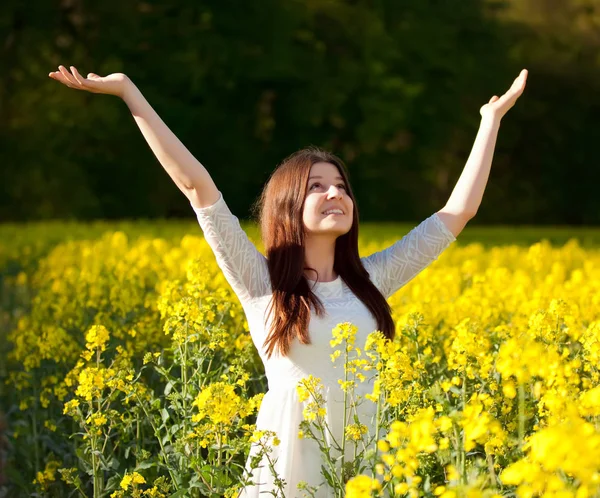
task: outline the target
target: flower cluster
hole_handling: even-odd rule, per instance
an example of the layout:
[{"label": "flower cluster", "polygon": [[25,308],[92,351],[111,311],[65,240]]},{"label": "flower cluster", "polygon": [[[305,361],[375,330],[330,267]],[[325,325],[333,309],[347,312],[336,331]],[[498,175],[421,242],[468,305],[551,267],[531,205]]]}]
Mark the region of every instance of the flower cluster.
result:
[{"label": "flower cluster", "polygon": [[[328,454],[340,450],[331,465],[324,461],[328,485],[353,497],[383,495],[492,498],[500,494],[526,498],[537,496],[594,496],[600,494],[600,254],[573,241],[559,248],[545,240],[530,246],[506,245],[487,248],[480,244],[452,248],[389,299],[396,330],[395,340],[387,340],[380,331],[362,330],[347,321],[332,328],[330,357],[340,377],[334,381],[310,374],[296,387],[304,418],[297,430],[299,437],[319,440]],[[202,237],[184,235],[169,225],[160,226],[164,239],[131,227],[88,227],[58,245],[41,231],[34,239],[42,243],[10,256],[21,266],[17,273],[6,272],[7,303],[15,308],[4,311],[9,324],[6,384],[11,386],[12,440],[25,482],[21,494],[62,496],[74,493],[115,496],[237,496],[246,479],[240,465],[253,448],[252,464],[265,463],[274,470],[271,450],[279,445],[281,436],[254,426],[252,418],[260,406],[267,383],[240,304]],[[348,417],[334,439],[327,424],[342,398]],[[361,244],[361,252],[379,247]],[[336,396],[336,405],[328,404],[327,396]],[[304,483],[302,489],[311,490],[316,483]]]}]

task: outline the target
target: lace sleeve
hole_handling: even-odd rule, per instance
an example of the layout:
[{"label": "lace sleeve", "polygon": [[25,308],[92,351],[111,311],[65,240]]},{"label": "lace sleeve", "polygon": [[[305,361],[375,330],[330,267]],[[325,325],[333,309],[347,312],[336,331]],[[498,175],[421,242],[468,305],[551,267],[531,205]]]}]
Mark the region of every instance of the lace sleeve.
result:
[{"label": "lace sleeve", "polygon": [[435,212],[402,238],[389,247],[383,250],[361,259],[373,282],[386,299],[411,280],[419,273],[434,261],[456,238]]},{"label": "lace sleeve", "polygon": [[232,214],[224,200],[222,193],[220,191],[220,197],[213,205],[202,208],[192,206],[203,232],[205,239],[212,249],[218,264],[232,288],[241,302],[247,301],[270,293],[270,282],[266,257],[259,252],[241,227],[238,218]]}]

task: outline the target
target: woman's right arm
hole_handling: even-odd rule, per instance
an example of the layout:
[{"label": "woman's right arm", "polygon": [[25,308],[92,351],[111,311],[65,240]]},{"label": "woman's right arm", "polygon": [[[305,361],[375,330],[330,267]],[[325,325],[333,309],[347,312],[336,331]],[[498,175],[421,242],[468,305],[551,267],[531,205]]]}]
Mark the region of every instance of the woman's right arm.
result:
[{"label": "woman's right arm", "polygon": [[145,139],[160,163],[178,187],[188,198],[194,207],[201,208],[213,205],[219,198],[219,191],[207,170],[189,151],[154,110],[137,87],[131,80],[127,79],[125,85],[123,99],[129,108]]},{"label": "woman's right arm", "polygon": [[86,79],[80,75],[75,67],[71,66],[72,74],[63,66],[59,66],[59,71],[52,72],[48,75],[71,88],[97,93],[111,94],[122,98],[128,106],[147,142],[161,164],[179,188],[188,198],[204,234],[205,239],[214,252],[217,262],[231,286],[243,303],[270,293],[270,280],[266,258],[259,252],[241,227],[238,218],[232,214],[208,172],[193,156],[166,125],[129,78],[122,73],[115,73],[103,77],[90,73]]},{"label": "woman's right arm", "polygon": [[219,266],[241,302],[248,302],[269,292],[270,282],[265,258],[256,248],[241,227],[238,218],[232,214],[212,179],[206,170],[170,130],[149,104],[135,85],[130,80],[125,87],[123,99],[130,109],[143,135],[163,167],[190,201],[203,232],[205,239],[212,249]]},{"label": "woman's right arm", "polygon": [[90,72],[87,78],[83,77],[74,66],[70,66],[71,72],[61,65],[58,71],[52,72],[48,75],[71,88],[97,93],[111,94],[122,98],[129,108],[136,122],[148,144],[162,166],[178,187],[190,201],[193,207],[201,208],[213,205],[219,198],[219,192],[209,173],[200,162],[196,159],[157,114],[133,82],[124,73],[115,73],[102,77]]}]

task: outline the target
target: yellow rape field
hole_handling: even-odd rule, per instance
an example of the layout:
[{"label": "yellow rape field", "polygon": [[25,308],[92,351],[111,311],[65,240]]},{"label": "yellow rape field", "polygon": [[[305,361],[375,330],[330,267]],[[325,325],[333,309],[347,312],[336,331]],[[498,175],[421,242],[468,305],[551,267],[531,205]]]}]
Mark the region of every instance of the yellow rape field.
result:
[{"label": "yellow rape field", "polygon": [[[263,367],[249,335],[243,311],[200,233],[176,227],[152,234],[151,225],[134,233],[127,228],[107,231],[104,225],[71,232],[71,236],[39,226],[30,229],[27,241],[5,237],[0,249],[2,285],[1,406],[8,426],[4,472],[10,482],[10,496],[177,497],[234,497],[245,482],[244,464],[251,443],[259,443],[264,455],[279,442],[275,433],[255,430],[255,417],[267,387]],[[366,441],[360,459],[345,464],[342,476],[329,476],[338,496],[353,498],[377,496],[478,497],[517,496],[576,497],[600,496],[600,251],[572,240],[553,246],[547,240],[517,244],[477,243],[461,236],[440,258],[390,298],[398,334],[391,342],[375,331],[361,350],[354,342],[355,325],[343,322],[331,331],[331,360],[345,365],[342,389],[349,391],[374,372],[378,378],[365,402],[377,404],[378,439],[368,434],[359,422],[346,427],[346,439]],[[318,436],[324,420],[318,378],[308,377],[297,386],[299,398],[308,402],[298,437]],[[394,242],[391,228],[370,227],[361,240],[361,255],[367,255]],[[295,496],[311,496],[316,490],[305,486]]]}]

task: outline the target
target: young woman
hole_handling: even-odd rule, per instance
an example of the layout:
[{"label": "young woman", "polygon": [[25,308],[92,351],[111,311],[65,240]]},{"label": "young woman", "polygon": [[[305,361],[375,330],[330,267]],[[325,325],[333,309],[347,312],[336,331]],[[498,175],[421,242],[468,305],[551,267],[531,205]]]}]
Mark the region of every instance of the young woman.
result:
[{"label": "young woman", "polygon": [[[331,431],[326,437],[334,459],[341,446],[344,408],[343,393],[337,381],[343,377],[343,367],[337,368],[330,359],[332,330],[339,322],[350,322],[358,327],[356,343],[361,349],[368,334],[378,329],[392,339],[395,329],[387,299],[436,259],[450,245],[478,210],[487,181],[500,122],[524,90],[528,71],[523,70],[506,94],[494,96],[481,109],[481,125],[465,167],[446,205],[385,250],[360,258],[358,252],[358,212],[345,164],[335,155],[315,147],[302,149],[284,160],[271,175],[258,202],[266,258],[251,243],[206,170],[168,128],[128,77],[121,73],[101,77],[92,73],[85,78],[71,65],[71,71],[60,65],[59,70],[48,75],[71,88],[114,95],[124,100],[153,152],[172,179],[189,200],[208,243],[214,251],[217,261],[244,308],[253,341],[264,364],[269,386],[257,416],[256,429],[274,430],[281,441],[270,456],[279,477],[285,480],[284,495],[288,498],[303,495],[295,488],[301,480],[314,487],[324,483],[319,449],[315,440],[298,438],[298,428],[306,401],[300,403],[296,389],[297,382],[310,374],[322,380],[326,402],[326,420]],[[243,489],[239,496],[245,498],[276,490],[274,478],[264,459],[251,477],[255,484]],[[359,420],[371,429],[374,404],[366,400],[356,408]],[[358,385],[356,394],[363,395],[373,390],[372,380]],[[353,459],[354,444],[345,444],[345,461]],[[331,490],[323,484],[316,497],[331,497]],[[258,448],[253,445],[246,468]]]}]

